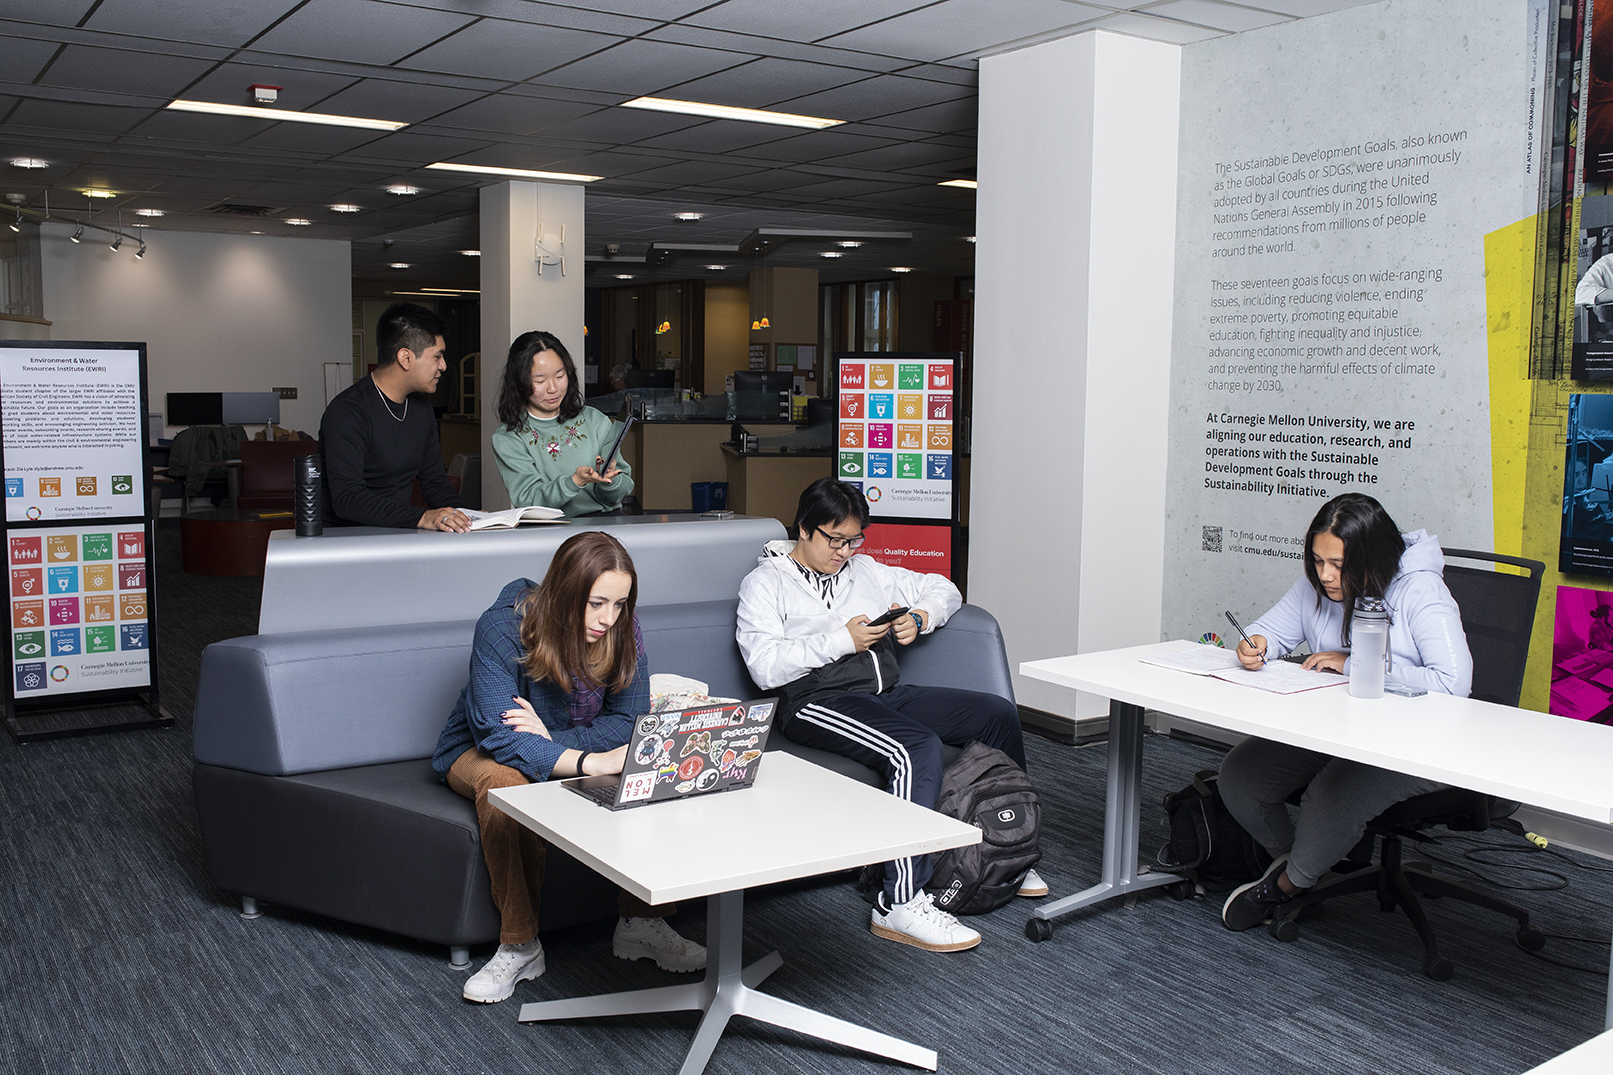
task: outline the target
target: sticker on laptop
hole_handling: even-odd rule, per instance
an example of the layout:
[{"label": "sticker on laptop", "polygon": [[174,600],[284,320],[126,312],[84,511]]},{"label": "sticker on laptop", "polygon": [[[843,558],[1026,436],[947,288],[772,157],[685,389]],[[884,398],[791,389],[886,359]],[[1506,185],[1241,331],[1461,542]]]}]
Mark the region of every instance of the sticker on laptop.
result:
[{"label": "sticker on laptop", "polygon": [[749,712],[749,719],[753,720],[759,720],[764,718],[771,707],[771,703],[761,703],[750,707]]},{"label": "sticker on laptop", "polygon": [[711,748],[711,736],[709,731],[705,731],[690,736],[685,742],[680,753],[680,757],[685,757],[695,752],[709,752]]},{"label": "sticker on laptop", "polygon": [[679,767],[678,774],[682,781],[692,781],[701,771],[704,767],[704,763],[700,755],[687,758]]},{"label": "sticker on laptop", "polygon": [[637,728],[639,735],[648,735],[657,731],[661,724],[660,718],[653,715],[642,718],[638,724]]},{"label": "sticker on laptop", "polygon": [[745,707],[741,706],[735,708],[730,715],[729,725],[738,725],[744,723],[746,716],[746,712]]},{"label": "sticker on laptop", "polygon": [[719,778],[718,770],[714,769],[706,769],[696,778],[695,783],[696,789],[703,792],[708,790],[715,785]]},{"label": "sticker on laptop", "polygon": [[619,801],[623,803],[651,798],[656,781],[654,773],[636,773],[625,775],[623,778]]},{"label": "sticker on laptop", "polygon": [[635,759],[639,765],[647,765],[651,764],[663,748],[664,742],[658,734],[647,734],[639,743],[635,750]]}]

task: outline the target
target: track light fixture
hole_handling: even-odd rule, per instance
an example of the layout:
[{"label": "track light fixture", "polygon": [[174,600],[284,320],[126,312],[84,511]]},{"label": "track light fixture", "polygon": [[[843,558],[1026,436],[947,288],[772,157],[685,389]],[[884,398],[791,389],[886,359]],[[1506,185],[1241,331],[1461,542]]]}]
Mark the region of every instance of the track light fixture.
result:
[{"label": "track light fixture", "polygon": [[81,243],[84,229],[83,225],[81,223],[70,238],[73,243],[77,244]]},{"label": "track light fixture", "polygon": [[115,252],[119,250],[124,238],[120,233],[115,233],[115,239],[110,245],[110,249]]},{"label": "track light fixture", "polygon": [[16,220],[9,225],[11,231],[20,233],[22,220],[23,220],[21,208],[19,207],[17,210]]},{"label": "track light fixture", "polygon": [[146,244],[142,241],[135,255],[136,260],[144,258],[146,251]]}]

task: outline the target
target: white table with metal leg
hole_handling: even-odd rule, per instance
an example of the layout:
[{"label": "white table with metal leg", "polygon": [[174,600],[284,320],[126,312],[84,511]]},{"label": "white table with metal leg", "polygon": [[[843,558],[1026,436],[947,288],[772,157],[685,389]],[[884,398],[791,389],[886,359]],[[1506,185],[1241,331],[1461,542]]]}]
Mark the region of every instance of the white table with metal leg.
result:
[{"label": "white table with metal leg", "polygon": [[[768,752],[752,788],[611,812],[553,782],[493,790],[489,800],[549,842],[652,905],[708,896],[707,965],[705,980],[689,984],[522,1005],[520,1022],[687,1010],[705,1013],[679,1075],[699,1075],[730,1018],[741,1015],[933,1071],[938,1063],[935,1051],[761,992],[757,986],[783,964],[776,951],[746,967],[742,965],[743,893],[748,888],[977,843],[982,836],[976,827],[915,805],[782,752]],[[712,854],[712,846],[743,848],[743,854]]]},{"label": "white table with metal leg", "polygon": [[[1244,735],[1257,736],[1518,801],[1603,824],[1613,823],[1613,728],[1467,698],[1432,693],[1416,698],[1355,699],[1341,686],[1284,696],[1140,662],[1142,656],[1197,644],[1179,641],[1028,662],[1019,666],[1023,675],[1112,699],[1103,878],[1098,886],[1035,909],[1026,934],[1037,941],[1051,936],[1053,918],[1085,905],[1181,879],[1169,874],[1137,874],[1143,708],[1150,708]],[[1613,1029],[1613,968],[1611,964],[1606,1025]]]}]

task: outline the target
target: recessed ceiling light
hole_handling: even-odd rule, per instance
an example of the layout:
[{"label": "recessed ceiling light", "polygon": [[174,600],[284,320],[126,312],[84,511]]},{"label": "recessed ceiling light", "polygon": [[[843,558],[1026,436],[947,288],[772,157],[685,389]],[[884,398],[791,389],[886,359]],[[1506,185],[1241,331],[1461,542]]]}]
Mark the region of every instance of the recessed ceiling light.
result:
[{"label": "recessed ceiling light", "polygon": [[342,203],[329,206],[330,210],[338,213],[351,214],[361,212],[360,207],[354,204]]},{"label": "recessed ceiling light", "polygon": [[408,269],[411,267],[410,263],[390,263],[390,268],[400,270]]},{"label": "recessed ceiling light", "polygon": [[109,199],[114,198],[118,195],[115,191],[100,189],[84,189],[83,194],[87,197],[97,199]]},{"label": "recessed ceiling light", "polygon": [[480,257],[482,252],[479,250],[460,250],[459,253],[464,256],[475,257]]},{"label": "recessed ceiling light", "polygon": [[629,280],[634,279],[633,275],[629,274],[616,274],[615,278],[619,280]]},{"label": "recessed ceiling light", "polygon": [[311,226],[311,220],[300,218],[289,218],[284,220],[284,223],[295,226]]},{"label": "recessed ceiling light", "polygon": [[165,211],[158,209],[144,208],[135,210],[135,215],[150,218],[160,218],[165,216]]},{"label": "recessed ceiling light", "polygon": [[673,214],[675,219],[680,221],[689,222],[697,221],[703,218],[704,214],[697,212],[680,212]]},{"label": "recessed ceiling light", "polygon": [[9,161],[11,166],[21,169],[44,169],[49,166],[47,161],[41,159],[31,158],[14,158]]},{"label": "recessed ceiling light", "polygon": [[842,124],[846,121],[787,113],[654,97],[640,97],[623,103],[622,107],[714,118],[746,121],[813,129],[822,129]]},{"label": "recessed ceiling light", "polygon": [[837,251],[826,251],[819,254],[820,258],[831,259],[837,259],[843,257],[844,255]]},{"label": "recessed ceiling light", "polygon": [[938,185],[946,187],[952,187],[972,190],[977,189],[978,183],[974,180],[956,179],[954,180],[942,181]]},{"label": "recessed ceiling light", "polygon": [[479,166],[439,162],[424,166],[431,169],[469,173],[498,175],[514,177],[565,181],[592,182],[604,178],[600,176],[547,171],[486,166]]},{"label": "recessed ceiling light", "polygon": [[723,271],[727,269],[727,265],[714,264],[704,266],[705,269],[709,271]]},{"label": "recessed ceiling light", "polygon": [[852,249],[859,248],[864,244],[859,241],[851,241],[840,241],[835,244],[841,248]]},{"label": "recessed ceiling light", "polygon": [[911,273],[914,270],[910,267],[893,267],[889,270],[894,273],[901,274]]},{"label": "recessed ceiling light", "polygon": [[394,185],[386,188],[386,192],[390,194],[403,196],[412,195],[416,195],[420,193],[420,188],[408,185]]},{"label": "recessed ceiling light", "polygon": [[409,125],[408,122],[373,119],[271,108],[222,104],[210,102],[174,100],[165,107],[178,111],[306,123],[388,131],[395,131]]}]

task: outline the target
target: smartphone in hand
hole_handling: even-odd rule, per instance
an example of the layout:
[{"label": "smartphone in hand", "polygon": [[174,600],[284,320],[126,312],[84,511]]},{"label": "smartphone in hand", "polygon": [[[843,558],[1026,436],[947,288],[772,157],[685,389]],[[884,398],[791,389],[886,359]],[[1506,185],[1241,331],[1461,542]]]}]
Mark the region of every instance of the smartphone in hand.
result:
[{"label": "smartphone in hand", "polygon": [[865,626],[879,626],[891,623],[899,619],[910,611],[908,607],[900,607],[889,610],[877,618],[869,620]]}]

